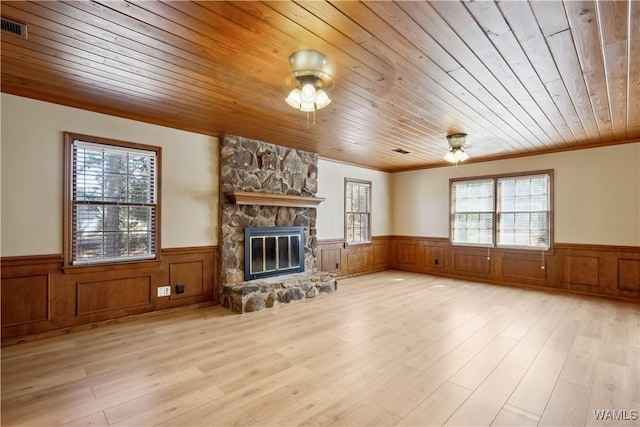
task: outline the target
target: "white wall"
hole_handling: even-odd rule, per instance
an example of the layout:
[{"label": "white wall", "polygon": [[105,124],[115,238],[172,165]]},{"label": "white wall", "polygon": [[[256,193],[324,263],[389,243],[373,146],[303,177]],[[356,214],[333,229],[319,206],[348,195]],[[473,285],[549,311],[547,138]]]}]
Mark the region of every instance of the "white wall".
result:
[{"label": "white wall", "polygon": [[[57,254],[62,252],[62,133],[66,131],[159,146],[163,147],[162,216],[162,248],[217,245],[218,220],[218,142],[216,138],[9,95],[1,94],[1,256]],[[318,196],[327,198],[318,209],[318,239],[344,238],[344,178],[350,178],[372,181],[372,232],[374,236],[397,235],[448,237],[449,178],[549,169],[555,169],[555,242],[640,246],[640,143],[630,144],[488,162],[391,174],[319,159]]]},{"label": "white wall", "polygon": [[162,177],[162,248],[216,245],[218,217],[218,142],[216,138],[38,101],[6,94],[1,94],[1,256],[12,256],[62,253],[63,131],[159,146],[163,148]]},{"label": "white wall", "polygon": [[371,181],[372,185],[372,236],[385,236],[391,234],[391,209],[390,174],[322,159],[318,160],[318,189],[317,196],[327,198],[320,205],[318,209],[317,225],[318,239],[333,239],[344,238],[344,183],[347,178]]},{"label": "white wall", "polygon": [[392,234],[399,235],[434,237],[449,237],[449,179],[515,172],[522,172],[546,169],[554,169],[555,242],[591,244],[640,246],[640,143],[627,144],[488,162],[463,164],[456,167],[446,167],[392,174],[392,201],[394,208]]}]

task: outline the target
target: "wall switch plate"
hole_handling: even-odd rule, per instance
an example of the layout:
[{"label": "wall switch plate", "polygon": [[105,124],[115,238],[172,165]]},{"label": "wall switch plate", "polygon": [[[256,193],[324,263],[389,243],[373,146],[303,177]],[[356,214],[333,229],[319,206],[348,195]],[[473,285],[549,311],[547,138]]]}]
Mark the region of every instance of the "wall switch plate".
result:
[{"label": "wall switch plate", "polygon": [[171,288],[172,287],[168,286],[157,287],[157,296],[160,297],[170,296],[171,292]]}]

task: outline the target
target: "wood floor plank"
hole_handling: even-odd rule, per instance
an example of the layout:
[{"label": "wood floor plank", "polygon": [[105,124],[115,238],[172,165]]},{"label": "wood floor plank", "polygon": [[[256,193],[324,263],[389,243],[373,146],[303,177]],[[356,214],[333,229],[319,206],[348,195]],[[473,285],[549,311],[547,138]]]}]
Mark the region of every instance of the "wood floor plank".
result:
[{"label": "wood floor plank", "polygon": [[509,404],[537,415],[542,415],[563,366],[567,357],[567,353],[551,349],[544,348],[538,355],[522,380],[509,399]]},{"label": "wood floor plank", "polygon": [[574,341],[573,345],[570,350],[564,365],[560,374],[560,378],[567,381],[590,388],[593,381],[596,363],[598,359],[600,346],[600,341],[596,339],[586,337],[578,336]]},{"label": "wood floor plank", "polygon": [[[594,383],[590,396],[590,398],[585,425],[593,426],[598,425],[629,425],[629,420],[624,418],[631,418],[630,411],[640,409],[637,405],[637,402],[633,402],[632,387],[637,389],[639,385],[637,376],[633,378],[629,369],[625,367],[600,361],[596,363]],[[619,413],[624,411],[625,416],[620,419],[610,419],[598,420],[595,415],[595,411],[615,411]]]},{"label": "wood floor plank", "polygon": [[504,337],[498,337],[477,353],[475,357],[454,375],[451,377],[450,381],[461,386],[474,390],[487,378],[515,345],[516,341],[512,339]]},{"label": "wood floor plank", "polygon": [[540,419],[540,417],[520,409],[507,404],[502,409],[490,426],[538,426]]},{"label": "wood floor plank", "polygon": [[456,425],[617,424],[611,420],[597,423],[593,416],[594,409],[633,410],[640,406],[640,306],[605,300],[484,284],[407,272],[389,271],[341,280],[338,293],[238,316],[218,306],[153,315],[99,328],[19,344],[2,349],[1,426],[135,425],[192,426],[306,425]]},{"label": "wood floor plank", "polygon": [[529,330],[525,335],[508,354],[505,358],[504,361],[511,364],[525,368],[528,368],[533,362],[553,331],[552,329],[535,327]]},{"label": "wood floor plank", "polygon": [[357,421],[360,420],[364,423],[364,419],[371,421],[378,419],[377,425],[394,425],[400,418],[400,417],[375,404],[371,401],[376,392],[372,390],[367,390],[367,392],[359,393],[352,393],[328,406],[322,411],[314,415],[303,422],[299,425],[306,426],[317,426],[321,425],[332,426],[356,425]]},{"label": "wood floor plank", "polygon": [[472,392],[472,390],[447,381],[406,416],[396,425],[401,426],[432,425],[442,425],[448,419],[468,397]]},{"label": "wood floor plank", "polygon": [[74,420],[70,421],[67,425],[70,427],[78,427],[87,426],[98,427],[105,427],[109,425],[105,415],[103,411],[99,411],[90,415]]},{"label": "wood floor plank", "polygon": [[445,355],[426,370],[418,372],[414,375],[406,378],[401,382],[396,380],[386,388],[384,398],[377,402],[382,407],[402,417],[406,416],[417,406],[463,367],[471,358],[474,354],[455,349]]},{"label": "wood floor plank", "polygon": [[572,426],[585,425],[589,403],[589,397],[591,388],[561,379],[558,381],[541,418],[539,424],[541,426]]},{"label": "wood floor plank", "polygon": [[497,416],[525,373],[525,370],[517,366],[501,363],[491,374],[469,397],[447,421],[444,425],[457,426],[467,426],[490,425]]}]

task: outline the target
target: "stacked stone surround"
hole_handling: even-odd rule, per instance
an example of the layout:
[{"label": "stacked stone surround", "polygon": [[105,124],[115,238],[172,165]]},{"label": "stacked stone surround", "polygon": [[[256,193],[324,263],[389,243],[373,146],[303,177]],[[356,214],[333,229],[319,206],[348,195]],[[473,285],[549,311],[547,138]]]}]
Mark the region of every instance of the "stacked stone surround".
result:
[{"label": "stacked stone surround", "polygon": [[310,273],[305,272],[250,281],[231,286],[226,286],[222,295],[222,305],[236,313],[245,313],[273,307],[277,303],[287,303],[298,300],[315,297],[322,293],[331,293],[338,289],[336,281],[330,274],[316,272]]},{"label": "stacked stone surround", "polygon": [[[336,280],[331,276],[317,271],[316,208],[241,205],[232,203],[225,197],[225,193],[235,191],[302,196],[315,196],[317,191],[318,158],[316,154],[240,137],[224,135],[220,143],[220,272],[219,289],[223,306],[239,313],[270,307],[279,302],[286,302],[315,296],[321,292],[333,292],[336,288]],[[293,275],[287,275],[244,282],[244,227],[269,227],[273,226],[303,226],[305,233],[304,258],[305,272]]]}]

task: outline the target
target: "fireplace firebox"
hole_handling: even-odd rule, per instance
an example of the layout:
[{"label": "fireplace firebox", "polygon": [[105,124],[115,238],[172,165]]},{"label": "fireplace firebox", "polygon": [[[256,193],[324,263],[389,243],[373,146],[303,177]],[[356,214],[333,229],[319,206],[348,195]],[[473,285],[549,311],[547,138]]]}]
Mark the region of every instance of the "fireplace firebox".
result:
[{"label": "fireplace firebox", "polygon": [[245,281],[278,275],[290,274],[304,271],[304,226],[292,226],[290,227],[245,227],[244,232],[245,247],[244,277]]}]

